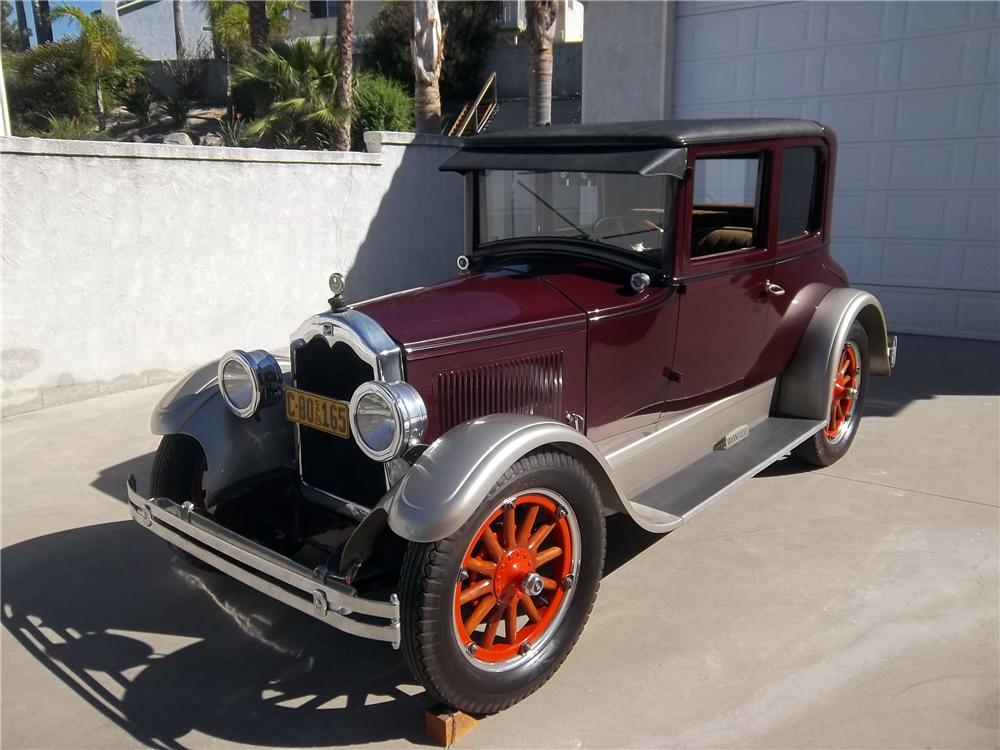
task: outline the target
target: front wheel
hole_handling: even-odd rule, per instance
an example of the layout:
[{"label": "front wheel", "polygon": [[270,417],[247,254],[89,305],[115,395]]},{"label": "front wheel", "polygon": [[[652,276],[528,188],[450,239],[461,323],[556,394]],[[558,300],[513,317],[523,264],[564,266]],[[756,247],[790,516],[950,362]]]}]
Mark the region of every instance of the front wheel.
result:
[{"label": "front wheel", "polygon": [[603,569],[605,534],[599,490],[586,468],[570,456],[556,451],[541,451],[522,458],[505,473],[473,516],[453,535],[432,544],[409,544],[401,570],[402,650],[410,668],[432,696],[451,707],[475,714],[494,713],[522,700],[546,682],[566,658],[583,629],[593,605]]},{"label": "front wheel", "polygon": [[868,386],[869,342],[865,328],[855,320],[840,352],[831,396],[830,409],[826,425],[812,437],[797,448],[796,453],[806,462],[819,466],[830,466],[844,456],[853,442],[860,424]]},{"label": "front wheel", "polygon": [[[179,505],[190,501],[198,511],[205,512],[205,477],[207,469],[206,457],[199,443],[188,435],[172,434],[163,437],[156,453],[151,474],[150,487],[152,497],[166,497]],[[177,555],[192,565],[205,570],[215,570],[205,563],[172,545],[170,545]]]}]

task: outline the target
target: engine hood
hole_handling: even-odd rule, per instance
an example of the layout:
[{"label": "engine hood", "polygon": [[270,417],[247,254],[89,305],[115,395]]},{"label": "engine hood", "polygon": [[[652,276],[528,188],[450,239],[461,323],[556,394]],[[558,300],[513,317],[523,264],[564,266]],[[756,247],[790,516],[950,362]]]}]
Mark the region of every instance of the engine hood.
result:
[{"label": "engine hood", "polygon": [[493,339],[532,335],[541,332],[552,333],[564,329],[567,333],[586,327],[586,317],[583,311],[549,282],[512,268],[471,274],[430,286],[398,293],[359,304],[354,308],[376,320],[390,336],[403,346],[409,358],[438,354],[442,348],[469,345],[491,345]]}]

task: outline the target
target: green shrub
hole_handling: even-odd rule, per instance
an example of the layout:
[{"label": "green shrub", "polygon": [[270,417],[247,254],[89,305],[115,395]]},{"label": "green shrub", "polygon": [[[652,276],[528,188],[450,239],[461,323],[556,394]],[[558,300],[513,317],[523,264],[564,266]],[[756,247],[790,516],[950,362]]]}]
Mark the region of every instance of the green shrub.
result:
[{"label": "green shrub", "polygon": [[96,121],[93,115],[65,116],[46,115],[36,118],[40,126],[34,127],[15,121],[14,134],[19,136],[34,137],[68,140],[105,140],[108,135],[97,130]]},{"label": "green shrub", "polygon": [[81,43],[79,39],[65,39],[34,47],[22,53],[5,56],[4,69],[11,117],[35,121],[47,114],[59,117],[78,117],[92,112],[94,107],[94,92],[92,83],[82,69],[81,61]]},{"label": "green shrub", "polygon": [[145,71],[128,75],[123,75],[118,83],[116,97],[126,109],[138,119],[138,124],[143,127],[149,124],[151,120],[151,112],[155,97],[153,88]]},{"label": "green shrub", "polygon": [[335,130],[350,115],[336,106],[337,69],[338,65],[337,49],[324,35],[316,42],[303,39],[275,44],[265,51],[252,53],[244,64],[234,70],[234,82],[255,98],[255,119],[247,127],[246,136],[259,139],[261,145],[282,148],[326,149],[332,146]]},{"label": "green shrub", "polygon": [[362,73],[355,76],[352,100],[352,149],[356,151],[365,151],[363,132],[373,130],[404,131],[412,131],[414,107],[412,98],[399,83],[382,76]]},{"label": "green shrub", "polygon": [[176,130],[185,128],[189,111],[200,96],[207,57],[207,51],[200,49],[193,53],[174,60],[164,61],[163,68],[172,90],[159,91],[164,109],[172,119]]},{"label": "green shrub", "polygon": [[246,135],[247,122],[238,114],[227,118],[220,118],[219,123],[220,127],[219,134],[222,139],[225,146],[234,147],[244,147],[252,144],[252,140]]}]

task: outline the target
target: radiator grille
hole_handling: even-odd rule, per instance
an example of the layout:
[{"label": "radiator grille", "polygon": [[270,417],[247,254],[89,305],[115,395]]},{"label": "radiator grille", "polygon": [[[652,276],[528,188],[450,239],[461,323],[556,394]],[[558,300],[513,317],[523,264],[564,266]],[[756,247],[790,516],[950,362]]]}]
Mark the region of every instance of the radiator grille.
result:
[{"label": "radiator grille", "polygon": [[[303,481],[311,486],[359,504],[373,506],[387,490],[383,465],[367,457],[358,446],[352,435],[345,439],[299,425],[300,471]],[[362,360],[347,343],[337,342],[331,347],[322,337],[316,337],[293,353],[293,376],[296,387],[310,392],[348,402],[357,387],[366,381],[374,379],[373,368]]]},{"label": "radiator grille", "polygon": [[563,416],[563,353],[558,351],[542,353],[490,363],[484,365],[441,372],[436,375],[434,383],[436,400],[439,406],[440,430],[444,431],[471,419],[494,413],[514,413],[531,414],[561,420]]}]

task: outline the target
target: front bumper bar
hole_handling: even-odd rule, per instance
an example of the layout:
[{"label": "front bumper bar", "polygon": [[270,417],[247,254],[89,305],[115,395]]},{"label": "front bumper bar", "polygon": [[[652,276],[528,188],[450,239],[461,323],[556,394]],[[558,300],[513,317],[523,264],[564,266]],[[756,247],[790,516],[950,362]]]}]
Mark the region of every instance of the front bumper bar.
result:
[{"label": "front bumper bar", "polygon": [[[397,649],[400,643],[399,606],[398,598],[394,593],[388,602],[360,598],[352,587],[323,578],[317,573],[252,541],[234,533],[196,512],[191,502],[180,505],[166,498],[145,498],[137,492],[135,478],[131,474],[126,482],[130,510],[135,521],[176,547],[241,582],[275,599],[353,635],[387,642]],[[369,619],[360,621],[351,615],[359,615]]]}]

